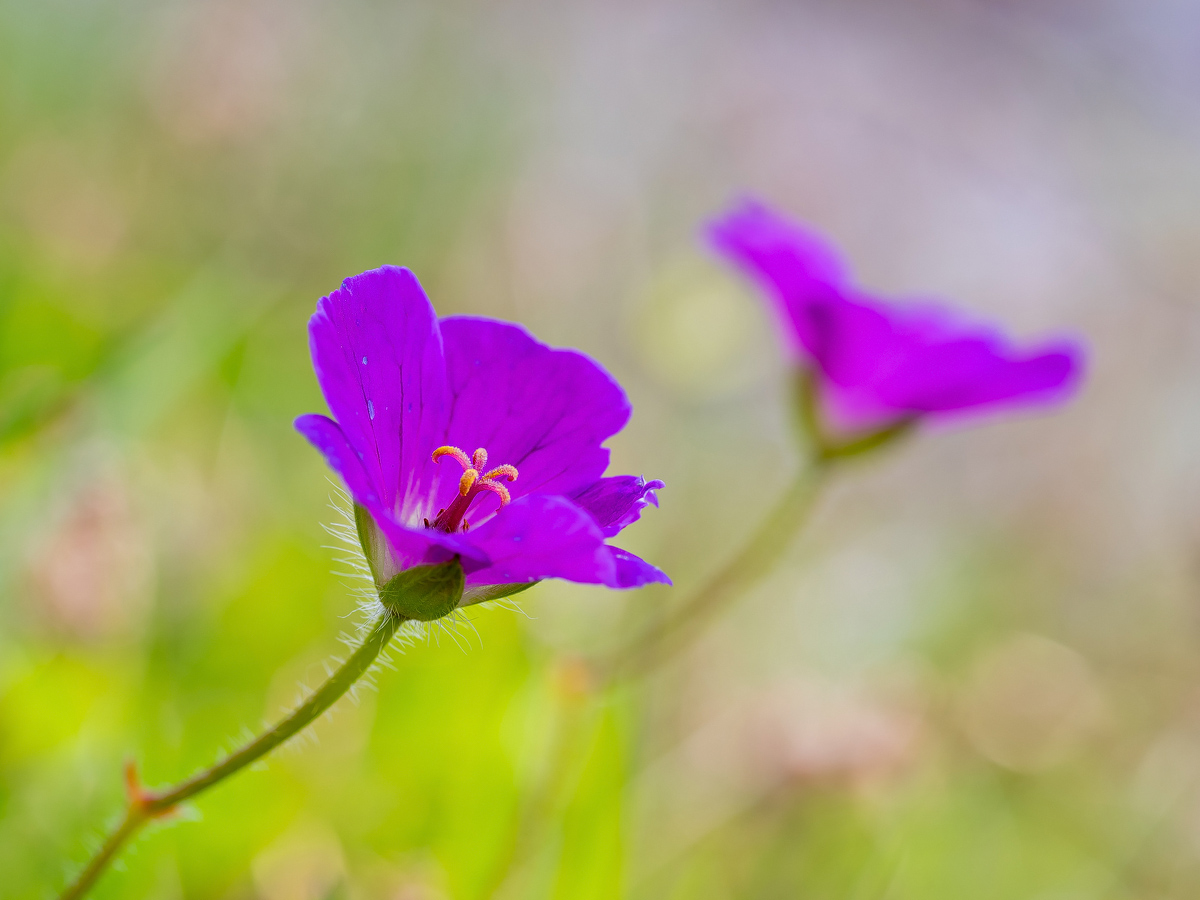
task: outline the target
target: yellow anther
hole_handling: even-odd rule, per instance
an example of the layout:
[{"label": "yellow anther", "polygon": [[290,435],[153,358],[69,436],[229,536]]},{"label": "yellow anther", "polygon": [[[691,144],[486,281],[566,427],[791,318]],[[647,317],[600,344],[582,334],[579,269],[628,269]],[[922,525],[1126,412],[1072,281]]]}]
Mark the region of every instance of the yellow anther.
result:
[{"label": "yellow anther", "polygon": [[476,482],[479,477],[479,472],[473,468],[468,468],[463,474],[459,483],[459,494],[465,497],[470,491],[472,487]]},{"label": "yellow anther", "polygon": [[432,454],[432,459],[435,463],[441,458],[445,456],[451,456],[465,469],[472,468],[472,460],[460,449],[453,446],[443,446],[434,450]]},{"label": "yellow anther", "polygon": [[477,488],[489,491],[497,495],[500,500],[500,509],[511,502],[511,494],[503,485],[498,482],[489,480],[480,480],[477,484]]},{"label": "yellow anther", "polygon": [[493,469],[485,473],[482,477],[486,479],[493,479],[502,477],[506,477],[509,482],[515,481],[518,477],[518,470],[513,466],[508,464],[504,464]]},{"label": "yellow anther", "polygon": [[469,456],[460,448],[448,444],[432,451],[432,460],[436,463],[444,457],[452,457],[464,469],[458,484],[458,494],[448,506],[440,510],[434,519],[425,521],[426,527],[449,533],[464,531],[468,528],[464,516],[481,492],[489,492],[498,496],[501,509],[512,501],[511,493],[500,483],[503,479],[512,482],[518,478],[518,472],[515,466],[506,464],[495,467],[481,475],[486,468],[488,454],[485,448],[478,448]]}]

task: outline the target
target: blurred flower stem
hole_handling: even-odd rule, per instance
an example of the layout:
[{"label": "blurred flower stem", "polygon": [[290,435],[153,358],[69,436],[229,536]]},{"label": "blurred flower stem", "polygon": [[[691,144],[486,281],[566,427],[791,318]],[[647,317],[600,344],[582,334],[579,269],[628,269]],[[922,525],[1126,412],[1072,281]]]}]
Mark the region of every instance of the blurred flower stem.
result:
[{"label": "blurred flower stem", "polygon": [[793,481],[741,551],[708,581],[640,635],[597,664],[597,673],[603,682],[646,674],[664,663],[688,646],[720,611],[763,577],[772,569],[807,519],[831,468],[828,460],[817,457]]},{"label": "blurred flower stem", "polygon": [[181,804],[220,782],[261,758],[308,726],[337,701],[368,671],[405,619],[389,611],[378,617],[357,649],[328,679],[288,716],[220,762],[176,786],[159,791],[148,791],[141,787],[132,763],[125,769],[128,804],[122,820],[74,881],[60,896],[60,900],[76,900],[85,896],[125,844],[148,822],[168,816]]},{"label": "blurred flower stem", "polygon": [[[837,456],[826,456],[814,443],[812,456],[740,552],[715,575],[670,612],[605,659],[590,664],[592,709],[619,681],[645,676],[687,648],[717,614],[771,570],[808,518]],[[516,832],[487,896],[503,900],[522,896],[539,852],[552,825],[567,803],[579,768],[573,761],[590,748],[597,717],[573,705],[561,711],[543,777],[534,785],[519,815]]]},{"label": "blurred flower stem", "polygon": [[[870,431],[839,438],[831,437],[824,425],[819,404],[817,375],[803,368],[794,375],[792,409],[807,452],[800,470],[738,554],[697,590],[637,636],[617,649],[608,658],[591,662],[592,699],[606,695],[618,682],[646,676],[688,648],[703,632],[706,625],[772,570],[808,521],[823,488],[845,462],[894,444],[914,429],[915,417],[902,418]],[[531,866],[553,820],[561,813],[572,786],[573,758],[590,747],[596,717],[574,707],[562,713],[542,782],[537,784],[524,807],[505,861],[487,896],[505,899],[520,896]]]},{"label": "blurred flower stem", "polygon": [[838,440],[829,435],[822,419],[818,395],[818,377],[808,369],[799,369],[793,381],[793,409],[797,429],[803,436],[809,456],[792,482],[740,552],[714,576],[642,634],[613,653],[610,658],[595,665],[602,682],[646,674],[686,648],[721,610],[770,572],[807,521],[831,473],[845,460],[865,455],[889,445],[908,434],[917,423],[914,417],[904,417],[879,428]]}]

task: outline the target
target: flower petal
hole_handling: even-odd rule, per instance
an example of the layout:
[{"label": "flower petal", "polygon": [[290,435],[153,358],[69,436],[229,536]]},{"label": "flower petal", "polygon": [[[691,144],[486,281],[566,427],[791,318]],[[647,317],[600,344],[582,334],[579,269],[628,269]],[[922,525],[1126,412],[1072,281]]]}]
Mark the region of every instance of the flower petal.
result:
[{"label": "flower petal", "polygon": [[803,314],[808,304],[837,294],[838,289],[849,280],[849,269],[834,246],[821,236],[777,214],[763,204],[751,198],[745,198],[727,214],[709,223],[706,231],[710,244],[760,284],[775,301],[777,311],[782,319],[789,349],[796,355],[803,355],[805,324]]},{"label": "flower petal", "polygon": [[407,527],[396,520],[382,503],[358,455],[337,424],[327,417],[315,414],[298,417],[294,425],[325,458],[327,462],[343,479],[354,501],[368,510],[388,541],[391,551],[389,570],[396,571],[416,565],[446,562],[456,554],[478,565],[486,564],[487,556],[460,535],[451,535],[421,526]]},{"label": "flower petal", "polygon": [[353,448],[338,424],[326,416],[317,414],[309,414],[298,417],[293,425],[322,455],[330,467],[341,476],[354,501],[369,509],[382,509],[381,498],[357,451]]},{"label": "flower petal", "polygon": [[606,537],[612,537],[639,518],[641,511],[647,504],[658,505],[655,491],[665,487],[664,483],[658,480],[647,482],[643,477],[625,475],[600,479],[572,496],[573,501],[592,515]]},{"label": "flower petal", "polygon": [[881,426],[913,414],[936,415],[999,405],[1044,403],[1063,399],[1076,389],[1082,372],[1082,344],[1065,340],[1039,349],[1023,350],[1012,346],[999,330],[985,324],[965,322],[943,305],[892,303],[868,295],[850,284],[848,271],[833,248],[817,234],[750,200],[710,226],[709,235],[714,246],[764,285],[786,317],[785,338],[794,355],[811,360],[819,370],[821,402],[835,427],[849,429]]},{"label": "flower petal", "polygon": [[[442,320],[451,410],[445,440],[469,453],[479,446],[488,450],[490,465],[511,464],[519,469],[519,478],[508,486],[515,498],[536,492],[569,495],[596,481],[608,465],[609,452],[600,445],[627,424],[632,409],[621,387],[600,365],[578,351],[553,349],[539,342],[520,326],[479,318],[455,317]],[[443,484],[441,500],[448,503],[453,489]]]},{"label": "flower petal", "polygon": [[488,565],[487,553],[462,534],[450,534],[434,529],[421,526],[411,527],[403,525],[387,514],[372,510],[372,515],[387,540],[392,552],[392,562],[396,572],[416,565],[439,564],[448,561],[456,555],[462,558],[463,567]]},{"label": "flower petal", "polygon": [[882,382],[879,387],[880,397],[896,406],[922,412],[945,412],[970,408],[991,407],[1011,401],[1032,402],[1052,402],[1073,391],[1081,376],[1083,368],[1083,347],[1075,342],[1064,341],[1034,351],[1020,352],[1008,346],[998,336],[993,338],[968,338],[942,343],[926,348]]},{"label": "flower petal", "polygon": [[444,435],[447,406],[444,360],[436,316],[418,281],[408,269],[387,266],[347,279],[339,289],[321,300],[309,323],[310,345],[314,368],[328,406],[359,457],[384,506],[411,526],[433,513],[430,498],[439,473],[429,456]]},{"label": "flower petal", "polygon": [[608,547],[616,568],[615,579],[609,586],[615,588],[624,589],[641,587],[653,583],[674,584],[664,572],[633,554],[611,545]]},{"label": "flower petal", "polygon": [[604,543],[603,536],[590,515],[563,497],[537,494],[514,501],[489,521],[467,533],[466,538],[490,560],[489,565],[479,566],[464,562],[468,585],[521,583],[547,578],[560,578],[575,582],[613,584],[616,579],[616,564]]}]

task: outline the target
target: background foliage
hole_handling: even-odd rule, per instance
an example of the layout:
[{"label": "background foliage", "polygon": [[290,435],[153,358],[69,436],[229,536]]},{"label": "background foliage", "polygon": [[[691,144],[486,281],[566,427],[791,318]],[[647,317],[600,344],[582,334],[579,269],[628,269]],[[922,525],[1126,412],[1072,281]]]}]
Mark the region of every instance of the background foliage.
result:
[{"label": "background foliage", "polygon": [[[17,2],[0,5],[0,895],[51,896],[120,806],[120,763],[136,755],[150,785],[183,777],[318,680],[355,608],[320,527],[332,489],[319,459],[290,428],[294,415],[323,408],[308,362],[304,326],[316,300],[348,275],[387,262],[411,265],[441,311],[520,319],[545,340],[590,351],[628,386],[636,417],[614,444],[614,468],[664,478],[663,507],[632,530],[630,548],[665,567],[686,590],[744,537],[797,464],[785,421],[783,363],[759,302],[697,247],[695,225],[745,187],[822,226],[846,246],[868,284],[897,295],[934,291],[1031,333],[1066,323],[1096,348],[1088,391],[1062,415],[928,434],[842,478],[788,562],[669,672],[589,708],[572,657],[611,644],[621,622],[664,601],[663,589],[625,596],[551,583],[521,596],[524,613],[478,609],[470,627],[409,650],[303,743],[200,799],[186,821],[145,835],[96,898],[477,898],[497,888],[530,787],[550,782],[550,827],[504,892],[528,897],[1076,898],[1194,897],[1200,889],[1200,638],[1196,619],[1200,357],[1195,244],[1200,171],[1196,9],[1166,0],[535,3]],[[545,774],[554,737],[573,722],[580,746],[566,772]]]}]

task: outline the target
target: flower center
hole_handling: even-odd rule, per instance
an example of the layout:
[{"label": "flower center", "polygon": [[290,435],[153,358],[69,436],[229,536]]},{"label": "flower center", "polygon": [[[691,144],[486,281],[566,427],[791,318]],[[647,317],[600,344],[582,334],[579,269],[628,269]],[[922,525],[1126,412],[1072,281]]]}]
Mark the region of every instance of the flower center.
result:
[{"label": "flower center", "polygon": [[425,525],[449,533],[468,530],[470,524],[463,518],[475,498],[482,492],[491,492],[499,497],[501,509],[511,501],[511,495],[500,479],[505,478],[511,483],[517,479],[518,472],[515,466],[504,464],[483,472],[487,465],[488,454],[484,448],[479,448],[470,456],[455,446],[442,446],[433,451],[432,458],[435,463],[443,457],[449,456],[459,463],[463,470],[459,483],[458,494],[447,508],[440,510],[433,522],[425,518]]}]

